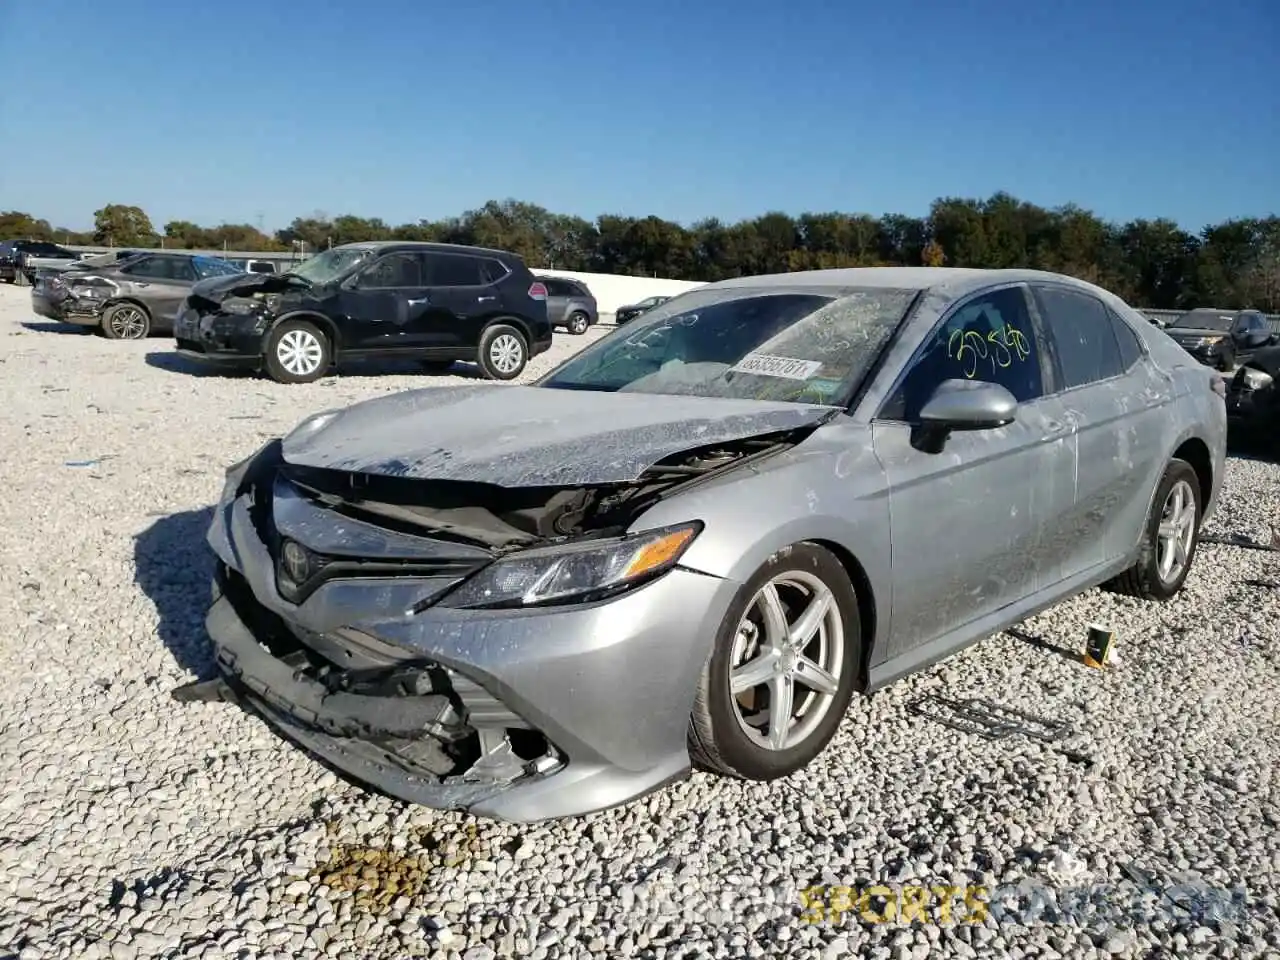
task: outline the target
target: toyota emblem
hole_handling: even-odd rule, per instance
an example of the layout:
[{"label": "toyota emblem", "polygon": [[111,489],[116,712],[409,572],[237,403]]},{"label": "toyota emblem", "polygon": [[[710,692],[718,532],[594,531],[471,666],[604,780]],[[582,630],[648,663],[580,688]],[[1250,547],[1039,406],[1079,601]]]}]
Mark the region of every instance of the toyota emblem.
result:
[{"label": "toyota emblem", "polygon": [[297,584],[301,584],[306,580],[310,570],[310,559],[305,548],[293,541],[285,541],[282,555],[284,570],[290,580]]}]

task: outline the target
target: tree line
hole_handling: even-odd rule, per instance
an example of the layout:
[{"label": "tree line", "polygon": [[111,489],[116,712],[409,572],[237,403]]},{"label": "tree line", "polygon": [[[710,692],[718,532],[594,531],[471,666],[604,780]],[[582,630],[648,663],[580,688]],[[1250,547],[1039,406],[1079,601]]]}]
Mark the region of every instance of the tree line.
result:
[{"label": "tree line", "polygon": [[95,212],[92,232],[67,231],[19,211],[0,213],[0,239],[26,237],[74,244],[310,253],[353,241],[393,239],[435,241],[495,247],[521,254],[531,267],[708,281],[744,275],[847,266],[920,265],[995,268],[1026,267],[1066,273],[1107,287],[1137,306],[1166,309],[1252,307],[1280,313],[1280,217],[1237,218],[1213,224],[1193,235],[1164,217],[1113,224],[1078,206],[1045,208],[1001,192],[986,199],[947,197],[936,200],[925,217],[817,212],[797,216],[775,211],[731,224],[712,217],[687,226],[661,218],[604,214],[592,221],[516,200],[492,201],[452,218],[391,225],[381,219],[314,212],[269,235],[248,224],[199,225],[188,221],[170,221],[158,232],[145,212],[137,206],[110,204]]}]

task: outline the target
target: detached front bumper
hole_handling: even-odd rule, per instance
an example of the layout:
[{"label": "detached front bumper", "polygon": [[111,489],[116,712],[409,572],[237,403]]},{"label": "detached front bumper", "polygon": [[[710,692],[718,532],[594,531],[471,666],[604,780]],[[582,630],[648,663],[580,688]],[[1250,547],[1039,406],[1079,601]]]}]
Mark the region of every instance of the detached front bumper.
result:
[{"label": "detached front bumper", "polygon": [[[222,580],[206,622],[221,667],[251,707],[287,737],[354,777],[407,802],[519,822],[576,816],[628,802],[689,774],[686,736],[697,679],[737,583],[677,568],[659,580],[607,602],[528,611],[477,611],[431,607],[414,615],[413,604],[447,587],[439,578],[335,579],[324,583],[297,606],[283,599],[276,587],[276,561],[254,527],[246,496],[219,505],[208,538],[222,562]],[[363,672],[397,672],[414,694],[337,699],[315,685]],[[322,680],[289,680],[303,663]]]}]

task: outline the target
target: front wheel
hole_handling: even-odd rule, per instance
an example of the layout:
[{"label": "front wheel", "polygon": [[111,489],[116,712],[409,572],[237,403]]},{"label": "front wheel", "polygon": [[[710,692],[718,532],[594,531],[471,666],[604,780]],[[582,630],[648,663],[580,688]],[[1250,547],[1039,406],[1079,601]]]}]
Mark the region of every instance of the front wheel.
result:
[{"label": "front wheel", "polygon": [[689,727],[689,752],[694,764],[715,773],[751,780],[772,780],[792,774],[810,763],[831,741],[850,703],[860,667],[861,646],[857,596],[843,567],[834,555],[816,544],[801,543],[773,555],[738,592],[715,638],[713,650],[702,672]]},{"label": "front wheel", "polygon": [[131,303],[120,303],[109,308],[103,316],[101,328],[103,334],[107,339],[124,340],[138,340],[146,338],[149,334],[151,325],[150,317],[145,309],[139,305]]},{"label": "front wheel", "polygon": [[478,354],[478,363],[483,373],[490,379],[507,381],[515,378],[524,370],[528,359],[528,351],[524,338],[518,330],[511,326],[503,324],[497,324],[486,329],[480,339]]},{"label": "front wheel", "polygon": [[1180,591],[1190,571],[1199,541],[1202,507],[1199,478],[1189,463],[1175,458],[1169,464],[1158,487],[1146,525],[1141,552],[1134,565],[1103,586],[1110,591],[1148,600],[1163,602],[1172,598]]},{"label": "front wheel", "polygon": [[280,324],[273,330],[268,339],[265,362],[268,373],[276,382],[294,384],[312,382],[322,377],[328,370],[331,360],[331,350],[327,337],[313,324],[300,320],[291,320]]}]

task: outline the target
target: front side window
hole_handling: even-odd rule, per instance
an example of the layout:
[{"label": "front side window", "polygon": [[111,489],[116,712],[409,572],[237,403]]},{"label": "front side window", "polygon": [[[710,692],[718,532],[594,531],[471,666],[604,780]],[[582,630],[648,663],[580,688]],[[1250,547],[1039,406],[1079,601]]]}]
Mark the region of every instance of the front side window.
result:
[{"label": "front side window", "polygon": [[1106,306],[1094,297],[1082,292],[1064,288],[1035,285],[1033,290],[1059,361],[1063,389],[1070,389],[1117,376],[1124,370],[1119,343]]},{"label": "front side window", "polygon": [[880,414],[885,419],[913,422],[918,420],[921,409],[944,381],[952,379],[985,381],[1005,386],[1021,404],[1043,396],[1040,353],[1024,292],[1021,288],[1011,287],[984,294],[962,304],[932,332]]},{"label": "front side window", "polygon": [[873,289],[776,290],[771,288],[733,288],[714,290],[696,290],[649,312],[575,356],[539,383],[542,387],[609,392],[631,392],[824,404],[843,403],[862,380],[916,297],[915,290]]},{"label": "front side window", "polygon": [[391,254],[378,260],[367,268],[360,276],[358,284],[359,289],[412,288],[424,286],[422,260],[418,254],[410,252]]}]

